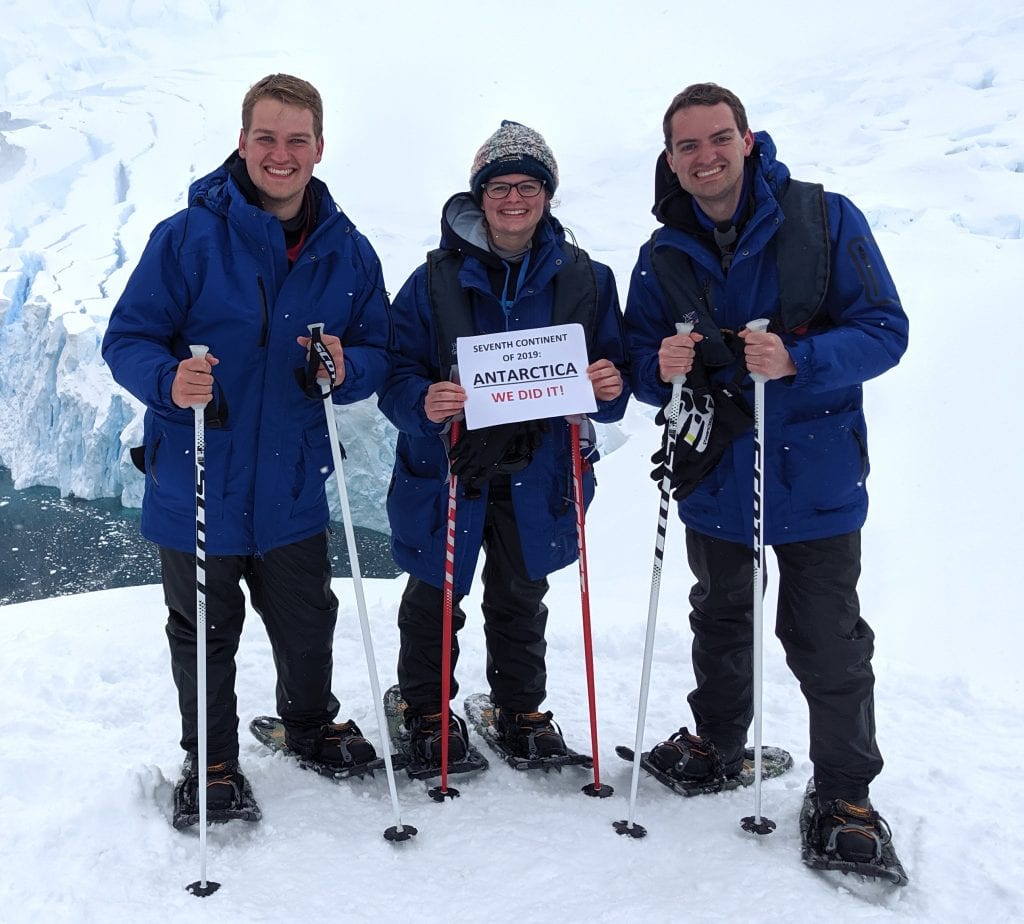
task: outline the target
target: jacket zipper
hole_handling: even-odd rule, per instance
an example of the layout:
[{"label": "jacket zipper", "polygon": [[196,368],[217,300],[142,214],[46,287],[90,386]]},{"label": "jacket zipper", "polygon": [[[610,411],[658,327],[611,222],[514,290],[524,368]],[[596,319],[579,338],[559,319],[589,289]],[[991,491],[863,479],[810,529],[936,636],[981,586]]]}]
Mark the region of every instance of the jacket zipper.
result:
[{"label": "jacket zipper", "polygon": [[257,279],[261,302],[262,312],[262,321],[259,342],[259,347],[266,347],[269,322],[269,316],[265,285],[262,276],[258,274]]}]

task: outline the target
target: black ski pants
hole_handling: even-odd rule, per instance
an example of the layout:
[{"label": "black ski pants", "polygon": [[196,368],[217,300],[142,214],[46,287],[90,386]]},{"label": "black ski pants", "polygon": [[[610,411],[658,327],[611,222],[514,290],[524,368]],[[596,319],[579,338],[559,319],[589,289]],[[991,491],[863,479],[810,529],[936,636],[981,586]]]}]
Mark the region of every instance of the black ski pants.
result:
[{"label": "black ski pants", "polygon": [[[321,726],[333,720],[341,707],[331,691],[333,637],[339,603],[332,591],[326,532],[273,550],[262,556],[206,556],[207,682],[207,762],[211,764],[238,757],[238,720],[235,690],[236,656],[245,616],[245,599],[239,582],[245,579],[253,609],[262,617],[270,641],[277,675],[276,708],[286,725],[291,746],[301,747],[300,741],[316,738]],[[170,648],[172,672],[178,691],[182,728],[181,747],[189,753],[198,754],[197,680],[196,675],[196,555],[162,547],[160,551],[164,594],[169,613],[166,630]]]},{"label": "black ski pants", "polygon": [[[548,611],[542,600],[548,589],[547,579],[531,580],[526,573],[507,475],[493,479],[489,487],[483,537],[484,554],[482,608],[487,655],[486,674],[494,703],[515,713],[536,711],[546,696],[545,633]],[[443,633],[443,590],[411,576],[399,606],[400,649],[397,671],[401,692],[411,715],[437,714],[441,708],[441,668]],[[452,607],[451,698],[458,692],[455,670],[459,654],[458,633],[467,619],[459,604],[464,595],[454,594]]]},{"label": "black ski pants", "polygon": [[[873,653],[873,632],[861,616],[856,586],[860,573],[860,531],[835,537],[773,546],[778,566],[778,600],[775,633],[783,644],[788,665],[799,682],[809,709],[810,751],[819,799],[863,800],[883,764],[875,739]],[[697,686],[688,697],[699,735],[708,737],[726,754],[744,746],[753,714],[752,661],[753,554],[751,548],[686,530],[688,561],[696,582],[690,592],[693,664]]]}]

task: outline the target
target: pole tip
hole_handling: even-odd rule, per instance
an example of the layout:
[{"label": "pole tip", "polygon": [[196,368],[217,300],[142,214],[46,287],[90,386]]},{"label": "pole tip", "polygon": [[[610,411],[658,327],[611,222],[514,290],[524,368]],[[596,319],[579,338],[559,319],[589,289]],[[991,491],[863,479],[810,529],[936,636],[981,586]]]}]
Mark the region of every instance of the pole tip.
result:
[{"label": "pole tip", "polygon": [[402,842],[410,839],[418,834],[418,829],[410,825],[402,825],[400,830],[398,826],[392,826],[386,829],[383,835],[385,839],[391,842]]},{"label": "pole tip", "polygon": [[634,839],[639,839],[645,837],[647,833],[646,828],[641,825],[635,823],[631,824],[628,820],[621,820],[612,823],[617,834],[622,835],[626,835]]},{"label": "pole tip", "polygon": [[745,831],[759,835],[767,835],[773,832],[776,827],[776,823],[772,820],[758,816],[746,816],[741,821],[741,827]]},{"label": "pole tip", "polygon": [[437,786],[428,790],[428,794],[431,799],[436,802],[443,802],[447,799],[454,799],[460,796],[459,790],[453,787],[445,787]]},{"label": "pole tip", "polygon": [[220,887],[220,883],[212,881],[205,881],[200,880],[192,883],[186,886],[186,890],[191,894],[198,897],[207,897],[217,891]]}]

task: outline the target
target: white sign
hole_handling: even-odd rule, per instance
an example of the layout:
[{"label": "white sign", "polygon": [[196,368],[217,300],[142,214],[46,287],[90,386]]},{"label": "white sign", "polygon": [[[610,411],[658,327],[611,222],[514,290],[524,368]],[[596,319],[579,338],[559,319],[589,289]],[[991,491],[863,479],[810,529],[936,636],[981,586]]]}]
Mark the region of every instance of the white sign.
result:
[{"label": "white sign", "polygon": [[467,428],[472,430],[497,424],[595,412],[596,402],[592,385],[586,373],[588,354],[582,325],[576,323],[543,328],[458,338],[457,351],[460,382],[466,391],[467,399],[464,409]]}]

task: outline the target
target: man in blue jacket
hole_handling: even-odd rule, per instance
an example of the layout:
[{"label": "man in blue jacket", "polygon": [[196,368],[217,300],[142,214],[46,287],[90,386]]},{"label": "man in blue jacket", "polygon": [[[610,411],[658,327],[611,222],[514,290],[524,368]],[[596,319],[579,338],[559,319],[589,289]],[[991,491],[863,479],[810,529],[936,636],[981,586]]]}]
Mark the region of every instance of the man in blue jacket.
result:
[{"label": "man in blue jacket", "polygon": [[[461,414],[467,391],[450,379],[455,337],[540,328],[578,316],[586,331],[590,361],[587,370],[597,401],[597,422],[620,420],[629,396],[622,377],[626,352],[613,273],[571,243],[549,206],[559,180],[556,160],[540,133],[506,120],[478,151],[470,171],[470,191],[454,195],[443,207],[441,247],[410,277],[394,301],[396,343],[391,376],[380,397],[380,408],[399,430],[388,502],[394,560],[411,575],[397,614],[401,637],[398,674],[415,761],[440,768],[442,615],[451,422]],[[481,549],[485,552],[482,607],[488,656],[487,673],[499,733],[509,751],[532,759],[565,755],[565,744],[550,711],[538,712],[546,696],[545,640],[547,575],[577,560],[569,424],[560,418],[465,431],[452,451],[452,468],[459,480],[455,547],[453,629],[461,629],[466,617],[457,604],[469,590]],[[465,722],[452,712],[448,729],[450,770],[467,754]],[[586,501],[594,494],[593,445],[582,460]],[[459,689],[453,678],[459,646],[453,640],[451,696]]]},{"label": "man in blue jacket", "polygon": [[[206,592],[208,619],[208,808],[211,819],[238,817],[248,786],[239,767],[234,661],[245,613],[240,579],[246,580],[252,605],[265,622],[277,670],[277,708],[285,726],[288,747],[306,757],[349,770],[376,757],[354,722],[334,723],[340,704],[331,691],[332,645],[338,602],[331,589],[325,481],[333,466],[323,400],[306,396],[295,374],[307,365],[308,324],[320,322],[336,367],[333,402],[345,405],[372,396],[387,374],[390,311],[377,255],[312,173],[323,153],[322,102],[317,89],[304,80],[276,73],[256,83],[244,97],[238,148],[219,168],[191,185],[187,208],[158,225],[112,314],[102,353],[117,382],[146,404],[143,468],[146,476],[141,531],[160,548],[173,676],[179,693],[185,766],[179,793],[186,808],[195,804],[197,772],[196,617],[196,498],[193,451],[193,405],[205,405]],[[206,358],[190,358],[190,343],[210,346]]]},{"label": "man in blue jacket", "polygon": [[[865,218],[847,198],[791,180],[767,133],[751,134],[742,102],[731,92],[714,84],[696,84],[676,95],[664,117],[665,152],[659,162],[655,215],[664,226],[641,250],[631,281],[625,317],[636,395],[648,404],[667,405],[674,376],[687,376],[681,438],[671,478],[685,530],[689,566],[696,580],[690,594],[695,688],[688,698],[698,734],[683,728],[650,751],[658,769],[683,781],[712,782],[738,774],[752,716],[753,475],[752,386],[748,372],[765,378],[764,543],[773,546],[780,572],[776,632],[808,702],[818,833],[843,860],[873,857],[884,827],[868,801],[869,784],[883,766],[875,738],[872,667],[873,633],[859,613],[860,531],[866,519],[868,459],[861,384],[893,367],[906,349],[908,321]],[[766,332],[747,331],[746,324],[761,317],[771,320]],[[695,324],[690,334],[675,333],[677,321]]]}]

